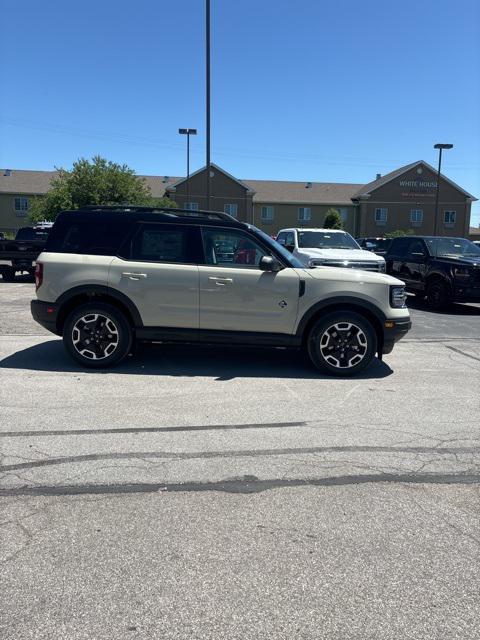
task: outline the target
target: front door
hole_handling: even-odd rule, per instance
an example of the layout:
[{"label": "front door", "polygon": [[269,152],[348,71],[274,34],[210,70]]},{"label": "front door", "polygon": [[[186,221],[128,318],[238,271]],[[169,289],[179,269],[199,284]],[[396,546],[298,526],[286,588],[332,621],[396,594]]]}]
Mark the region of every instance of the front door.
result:
[{"label": "front door", "polygon": [[298,311],[300,277],[293,268],[286,268],[276,273],[261,271],[258,266],[261,256],[270,255],[269,251],[254,238],[241,230],[224,229],[216,227],[202,229],[206,265],[199,265],[200,293],[200,329],[221,331],[274,333],[289,334],[293,332]]},{"label": "front door", "polygon": [[198,252],[195,248],[197,242],[198,229],[184,225],[178,225],[155,223],[142,223],[133,238],[129,247],[125,249],[125,258],[116,257],[110,265],[108,286],[124,294],[136,305],[145,327],[185,328],[198,330],[199,320],[199,291]]}]

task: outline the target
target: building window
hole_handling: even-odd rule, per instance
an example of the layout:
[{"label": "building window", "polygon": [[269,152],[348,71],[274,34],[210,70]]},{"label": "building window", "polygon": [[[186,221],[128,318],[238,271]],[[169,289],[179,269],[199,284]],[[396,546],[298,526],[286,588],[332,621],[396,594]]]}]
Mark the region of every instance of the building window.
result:
[{"label": "building window", "polygon": [[261,221],[264,222],[269,223],[273,221],[274,219],[274,207],[272,206],[262,206],[261,209]]},{"label": "building window", "polygon": [[18,216],[24,216],[28,210],[29,208],[29,201],[27,197],[15,197],[14,200],[14,207],[15,211]]},{"label": "building window", "polygon": [[307,207],[300,207],[298,210],[298,218],[299,222],[303,222],[310,221],[311,219],[311,208]]},{"label": "building window", "polygon": [[194,211],[198,211],[199,206],[197,202],[186,202],[185,207],[188,210]]},{"label": "building window", "polygon": [[410,213],[410,222],[414,225],[420,226],[423,222],[423,210],[417,209],[412,209]]},{"label": "building window", "polygon": [[388,209],[386,208],[376,208],[375,211],[375,223],[378,225],[385,225],[387,221],[387,217]]},{"label": "building window", "polygon": [[454,225],[456,221],[456,211],[451,210],[449,211],[445,210],[444,213],[444,224],[447,225]]},{"label": "building window", "polygon": [[224,207],[224,212],[236,218],[238,213],[238,205],[235,203],[231,204],[225,204]]},{"label": "building window", "polygon": [[345,223],[348,221],[348,210],[346,207],[342,207],[338,209],[342,222]]}]

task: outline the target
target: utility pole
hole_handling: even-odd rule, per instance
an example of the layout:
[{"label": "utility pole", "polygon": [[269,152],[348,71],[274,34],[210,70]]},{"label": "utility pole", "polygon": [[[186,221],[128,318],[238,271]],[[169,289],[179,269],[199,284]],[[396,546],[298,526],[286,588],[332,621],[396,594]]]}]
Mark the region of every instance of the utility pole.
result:
[{"label": "utility pole", "polygon": [[210,211],[210,0],[206,0],[206,181],[206,209]]}]

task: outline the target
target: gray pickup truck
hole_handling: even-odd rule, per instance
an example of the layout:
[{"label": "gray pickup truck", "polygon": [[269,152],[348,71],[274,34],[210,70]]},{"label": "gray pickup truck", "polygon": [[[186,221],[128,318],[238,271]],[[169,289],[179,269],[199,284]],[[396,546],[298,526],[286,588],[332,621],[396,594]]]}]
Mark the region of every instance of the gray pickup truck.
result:
[{"label": "gray pickup truck", "polygon": [[19,229],[14,240],[0,240],[0,274],[5,282],[12,282],[16,274],[26,272],[33,276],[35,268],[35,262],[38,256],[44,249],[49,233],[49,228],[39,227],[24,227]]}]

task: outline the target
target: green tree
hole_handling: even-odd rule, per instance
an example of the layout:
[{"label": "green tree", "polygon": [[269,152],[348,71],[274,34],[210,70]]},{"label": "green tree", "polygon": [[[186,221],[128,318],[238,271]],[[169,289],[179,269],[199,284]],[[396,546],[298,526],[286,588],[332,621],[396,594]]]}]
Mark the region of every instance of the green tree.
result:
[{"label": "green tree", "polygon": [[107,160],[99,156],[94,156],[91,161],[83,158],[74,163],[70,171],[60,168],[56,177],[52,179],[50,191],[44,196],[36,198],[32,204],[30,215],[32,221],[48,220],[53,221],[62,210],[69,209],[75,209],[88,205],[102,205],[129,204],[164,207],[176,207],[176,203],[166,198],[154,198],[144,179],[136,175],[134,171],[126,165],[121,165]]},{"label": "green tree", "polygon": [[335,229],[343,229],[343,223],[340,214],[338,210],[334,208],[329,208],[326,213],[326,216],[324,222],[324,228]]},{"label": "green tree", "polygon": [[398,229],[400,230],[393,230],[395,231],[385,233],[384,236],[387,238],[403,237],[404,236],[413,235],[414,233],[413,229],[403,230]]}]

